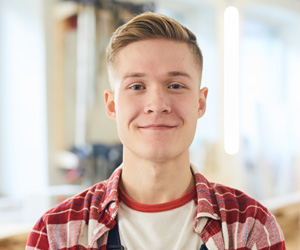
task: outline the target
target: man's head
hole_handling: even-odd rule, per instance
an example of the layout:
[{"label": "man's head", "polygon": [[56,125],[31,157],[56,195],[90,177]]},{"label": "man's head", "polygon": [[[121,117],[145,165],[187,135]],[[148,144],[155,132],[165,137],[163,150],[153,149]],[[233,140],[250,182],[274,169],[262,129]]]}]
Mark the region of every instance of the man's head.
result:
[{"label": "man's head", "polygon": [[134,42],[145,40],[149,39],[160,38],[183,42],[187,44],[191,50],[195,58],[195,62],[199,67],[199,85],[201,81],[202,70],[203,66],[203,59],[201,51],[197,44],[196,36],[192,32],[182,25],[173,19],[163,15],[149,12],[137,16],[124,25],[119,27],[113,34],[111,38],[110,43],[107,49],[107,62],[110,80],[113,89],[113,75],[115,70],[117,66],[117,55],[120,50],[126,46]]},{"label": "man's head", "polygon": [[137,17],[117,30],[113,37],[108,52],[108,58],[111,84],[114,91],[105,90],[106,112],[111,119],[116,120],[119,137],[124,147],[123,152],[125,161],[146,160],[156,162],[176,161],[184,158],[188,163],[188,149],[193,140],[198,119],[204,115],[206,107],[207,88],[199,88],[200,84],[202,61],[201,53],[196,43],[196,38],[185,28],[173,20],[158,14],[151,14],[147,13]]}]

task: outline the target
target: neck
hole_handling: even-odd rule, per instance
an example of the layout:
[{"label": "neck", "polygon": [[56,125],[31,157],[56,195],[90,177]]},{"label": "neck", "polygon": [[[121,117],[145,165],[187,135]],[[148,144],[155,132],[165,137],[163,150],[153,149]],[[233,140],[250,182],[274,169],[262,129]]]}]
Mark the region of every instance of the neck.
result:
[{"label": "neck", "polygon": [[126,153],[126,149],[124,149],[123,164],[123,169],[121,179],[121,187],[128,196],[139,203],[148,204],[155,204],[162,203],[174,200],[182,196],[190,190],[194,185],[194,178],[190,168],[189,157],[188,151],[183,155],[172,160],[163,162],[155,162],[143,159],[136,159],[136,157],[129,157]]}]

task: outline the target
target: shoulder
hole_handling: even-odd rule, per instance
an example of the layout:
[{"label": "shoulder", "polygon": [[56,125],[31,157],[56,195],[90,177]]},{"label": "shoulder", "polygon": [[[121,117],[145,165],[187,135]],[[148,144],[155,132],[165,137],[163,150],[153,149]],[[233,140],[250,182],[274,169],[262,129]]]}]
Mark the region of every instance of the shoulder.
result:
[{"label": "shoulder", "polygon": [[93,231],[99,221],[100,211],[104,210],[111,201],[116,200],[118,196],[117,192],[118,188],[119,179],[121,172],[121,168],[118,168],[108,180],[99,183],[93,186],[69,199],[59,204],[45,213],[38,221],[35,225],[28,239],[27,246],[30,247],[36,247],[40,249],[48,249],[48,243],[52,244],[50,248],[59,242],[63,245],[66,245],[65,235],[69,234],[69,230],[72,234],[72,240],[77,244],[80,238],[82,244],[88,244],[90,239],[85,236],[88,231],[94,232]]},{"label": "shoulder", "polygon": [[121,168],[118,168],[112,175],[109,179],[98,183],[71,198],[66,200],[45,213],[43,217],[48,223],[53,223],[57,224],[57,216],[59,215],[61,221],[59,222],[64,223],[73,220],[77,220],[98,219],[99,210],[102,210],[104,205],[114,199],[117,199],[117,194],[119,179],[121,171]]},{"label": "shoulder", "polygon": [[244,249],[245,245],[249,249],[270,249],[276,246],[277,249],[285,249],[283,233],[274,216],[259,202],[245,193],[237,189],[220,184],[209,182],[201,173],[195,173],[195,177],[198,196],[198,204],[199,214],[204,211],[209,212],[204,214],[209,214],[213,219],[206,229],[208,233],[208,239],[212,235],[219,235],[221,241],[222,241],[228,250],[230,246],[235,246],[235,249]]},{"label": "shoulder", "polygon": [[39,221],[43,223],[48,225],[55,224],[63,224],[67,223],[71,221],[76,221],[90,219],[96,219],[97,211],[100,205],[104,195],[107,181],[104,181],[99,183],[66,200],[49,210],[43,215]]},{"label": "shoulder", "polygon": [[60,234],[66,232],[64,225],[68,223],[72,224],[72,231],[79,231],[85,221],[89,221],[91,218],[96,217],[96,206],[92,205],[95,203],[100,203],[103,195],[106,184],[106,181],[99,183],[67,200],[59,204],[48,211],[42,215],[35,225],[28,238],[27,245],[26,249],[30,249],[35,246],[38,249],[48,249],[52,247],[52,244],[55,244],[56,238],[57,229],[59,229]]},{"label": "shoulder", "polygon": [[235,218],[241,222],[243,222],[248,218],[252,217],[257,219],[264,223],[266,219],[270,214],[267,208],[265,207],[255,199],[249,196],[245,193],[237,189],[232,188],[224,185],[219,184],[211,183],[211,187],[213,188],[215,196],[221,215],[227,219],[229,223]]},{"label": "shoulder", "polygon": [[258,201],[239,190],[220,184],[209,182],[201,173],[196,173],[195,176],[196,185],[198,196],[198,200],[207,200],[209,205],[212,209],[212,213],[216,213],[215,218],[219,217],[223,222],[228,223],[233,223],[238,221],[243,222],[248,218],[255,218],[263,222],[269,214],[269,211],[262,205]]},{"label": "shoulder", "polygon": [[223,230],[227,231],[229,235],[234,235],[236,244],[241,245],[245,244],[251,248],[255,246],[259,249],[274,246],[281,246],[277,249],[284,249],[284,237],[280,227],[275,218],[268,209],[255,199],[249,196],[242,191],[219,184],[211,183],[215,195],[220,216]]}]

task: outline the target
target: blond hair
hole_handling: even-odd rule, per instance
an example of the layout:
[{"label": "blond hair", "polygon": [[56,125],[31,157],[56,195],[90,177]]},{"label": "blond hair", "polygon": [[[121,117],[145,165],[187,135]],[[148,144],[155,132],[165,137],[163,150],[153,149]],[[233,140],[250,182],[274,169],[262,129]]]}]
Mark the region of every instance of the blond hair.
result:
[{"label": "blond hair", "polygon": [[195,57],[197,63],[199,64],[200,76],[202,75],[203,61],[203,57],[200,49],[197,43],[196,37],[191,31],[181,24],[173,19],[163,15],[156,13],[147,12],[139,15],[135,17],[128,22],[121,26],[114,32],[112,36],[109,44],[107,48],[106,55],[107,63],[109,68],[113,68],[117,53],[121,50],[120,49],[134,42],[144,40],[146,39],[161,38],[173,40],[187,43],[192,50]]}]

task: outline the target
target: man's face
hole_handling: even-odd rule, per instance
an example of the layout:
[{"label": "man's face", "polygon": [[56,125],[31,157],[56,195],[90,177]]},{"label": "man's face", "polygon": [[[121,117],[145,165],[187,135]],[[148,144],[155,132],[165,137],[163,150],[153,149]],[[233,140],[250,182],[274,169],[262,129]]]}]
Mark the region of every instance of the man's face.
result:
[{"label": "man's face", "polygon": [[200,72],[192,51],[186,43],[163,39],[150,39],[132,43],[123,48],[118,52],[115,64],[115,71],[112,78],[115,92],[106,91],[105,95],[107,115],[116,120],[120,139],[123,144],[125,152],[133,157],[150,160],[156,162],[163,162],[174,159],[184,154],[188,154],[188,149],[194,137],[197,121],[205,112],[207,91],[206,87],[199,91]]}]

